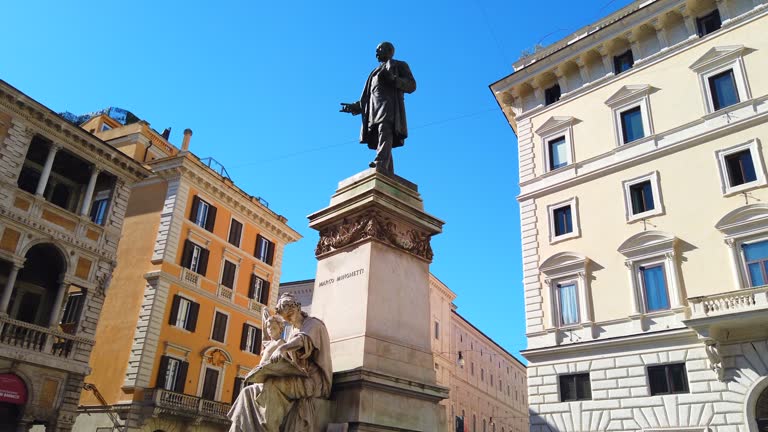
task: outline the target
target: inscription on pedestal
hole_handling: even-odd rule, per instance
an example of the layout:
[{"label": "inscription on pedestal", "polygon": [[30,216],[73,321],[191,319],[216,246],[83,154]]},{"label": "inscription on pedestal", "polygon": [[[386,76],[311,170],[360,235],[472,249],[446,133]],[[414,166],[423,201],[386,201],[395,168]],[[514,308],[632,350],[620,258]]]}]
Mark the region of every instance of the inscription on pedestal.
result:
[{"label": "inscription on pedestal", "polygon": [[347,279],[352,278],[363,275],[366,271],[362,268],[354,271],[344,273],[340,275],[336,276],[332,276],[329,278],[319,281],[318,286],[321,287],[333,284],[340,281]]}]

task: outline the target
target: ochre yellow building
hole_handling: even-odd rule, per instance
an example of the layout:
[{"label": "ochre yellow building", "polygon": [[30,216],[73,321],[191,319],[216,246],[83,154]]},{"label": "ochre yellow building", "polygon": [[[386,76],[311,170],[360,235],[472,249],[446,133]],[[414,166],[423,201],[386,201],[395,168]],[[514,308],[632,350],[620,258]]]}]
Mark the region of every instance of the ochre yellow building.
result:
[{"label": "ochre yellow building", "polygon": [[286,244],[298,240],[301,236],[286,225],[286,219],[270,210],[263,200],[249,195],[237,187],[213,159],[201,160],[188,150],[192,132],[186,129],[181,150],[171,145],[165,136],[151,129],[148,124],[112,109],[89,118],[82,126],[149,167],[155,175],[134,187],[126,215],[124,235],[118,253],[117,264],[99,324],[91,363],[92,373],[86,380],[93,390],[82,397],[77,427],[88,430],[121,426],[131,430],[223,430],[228,427],[225,415],[238,392],[243,375],[260,361],[262,307],[276,304],[283,250]]},{"label": "ochre yellow building", "polygon": [[522,354],[529,360],[528,381],[532,432],[676,430],[721,432],[766,430],[768,426],[768,180],[765,162],[768,136],[768,3],[763,0],[639,0],[553,44],[516,61],[513,73],[490,86],[518,137],[522,250],[528,347]]}]

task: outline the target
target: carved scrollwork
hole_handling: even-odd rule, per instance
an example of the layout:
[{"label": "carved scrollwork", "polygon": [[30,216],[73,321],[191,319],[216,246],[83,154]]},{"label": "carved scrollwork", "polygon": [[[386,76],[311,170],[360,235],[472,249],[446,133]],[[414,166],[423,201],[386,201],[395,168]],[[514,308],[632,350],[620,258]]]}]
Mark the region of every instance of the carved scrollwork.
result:
[{"label": "carved scrollwork", "polygon": [[705,349],[709,362],[711,370],[716,373],[717,378],[720,382],[724,382],[725,369],[724,371],[722,356],[721,356],[719,343],[713,340],[706,340],[705,343]]},{"label": "carved scrollwork", "polygon": [[345,218],[341,224],[321,230],[319,240],[315,251],[316,257],[362,240],[373,239],[383,242],[430,261],[433,257],[430,241],[432,236],[419,230],[411,229],[403,233],[398,230],[396,224],[376,210],[370,210],[352,219]]}]

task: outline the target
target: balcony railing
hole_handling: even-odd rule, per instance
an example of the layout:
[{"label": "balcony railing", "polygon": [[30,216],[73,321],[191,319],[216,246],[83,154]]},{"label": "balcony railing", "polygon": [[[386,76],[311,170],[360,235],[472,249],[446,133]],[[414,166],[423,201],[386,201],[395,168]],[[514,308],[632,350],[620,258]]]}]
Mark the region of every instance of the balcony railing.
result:
[{"label": "balcony railing", "polygon": [[714,295],[689,298],[688,300],[691,307],[691,319],[695,319],[732,314],[736,313],[753,311],[768,308],[768,286],[740,290]]},{"label": "balcony railing", "polygon": [[32,351],[47,354],[61,358],[72,358],[77,349],[82,348],[88,349],[94,344],[92,340],[76,336],[52,329],[16,320],[6,316],[0,316],[0,344],[12,346],[22,350]]},{"label": "balcony railing", "polygon": [[181,278],[182,282],[189,284],[196,287],[200,287],[200,282],[201,276],[197,273],[191,270],[186,268],[181,268]]},{"label": "balcony railing", "polygon": [[206,420],[219,422],[228,420],[227,414],[230,409],[230,405],[225,403],[207,400],[198,397],[174,392],[160,388],[156,388],[147,392],[146,400],[153,403],[156,407],[169,414],[183,416],[200,418],[202,420]]}]

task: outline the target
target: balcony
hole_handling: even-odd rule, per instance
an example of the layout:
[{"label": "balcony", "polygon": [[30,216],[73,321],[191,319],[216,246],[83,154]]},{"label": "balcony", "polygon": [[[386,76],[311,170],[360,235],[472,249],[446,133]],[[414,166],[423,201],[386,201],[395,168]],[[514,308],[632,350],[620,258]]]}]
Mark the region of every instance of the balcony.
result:
[{"label": "balcony", "polygon": [[687,326],[697,331],[701,337],[719,340],[725,340],[757,333],[768,333],[768,286],[763,286],[713,295],[689,298],[690,310],[690,318],[684,321]]},{"label": "balcony", "polygon": [[182,417],[193,418],[198,422],[204,421],[218,423],[230,423],[227,414],[231,406],[225,403],[212,401],[193,396],[170,391],[160,388],[147,390],[145,400],[154,406],[154,415],[164,414]]},{"label": "balcony", "polygon": [[4,315],[0,315],[0,353],[7,357],[29,359],[31,355],[36,355],[38,360],[56,365],[64,369],[76,368],[84,373],[88,368],[88,358],[94,341],[52,329],[16,320]]}]

